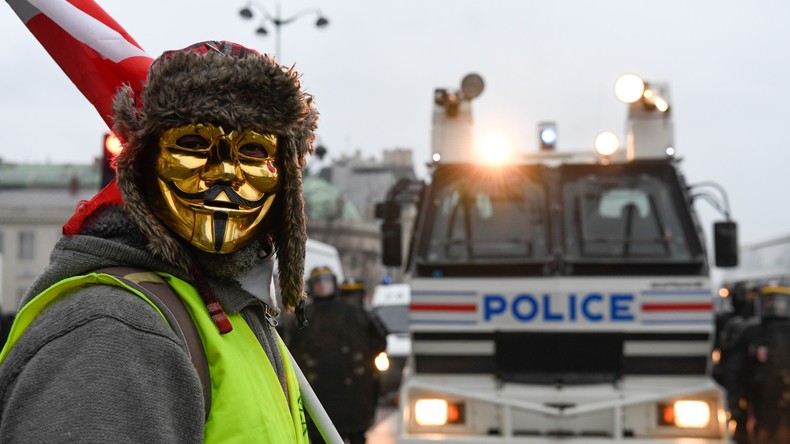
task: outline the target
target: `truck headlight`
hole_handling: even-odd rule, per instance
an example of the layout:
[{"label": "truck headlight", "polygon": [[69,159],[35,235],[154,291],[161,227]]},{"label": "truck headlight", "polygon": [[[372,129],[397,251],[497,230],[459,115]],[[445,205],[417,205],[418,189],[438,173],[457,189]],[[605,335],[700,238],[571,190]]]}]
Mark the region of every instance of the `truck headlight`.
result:
[{"label": "truck headlight", "polygon": [[374,363],[376,367],[380,372],[384,372],[389,369],[390,363],[386,352],[382,352],[374,359]]},{"label": "truck headlight", "polygon": [[660,417],[658,422],[662,425],[672,425],[682,428],[705,428],[710,424],[711,414],[711,407],[707,402],[698,400],[679,400],[669,404],[659,404],[659,411]]},{"label": "truck headlight", "polygon": [[415,422],[421,426],[440,426],[448,424],[460,424],[464,423],[464,406],[463,402],[451,402],[441,399],[418,399],[415,404],[414,413],[415,411]]}]

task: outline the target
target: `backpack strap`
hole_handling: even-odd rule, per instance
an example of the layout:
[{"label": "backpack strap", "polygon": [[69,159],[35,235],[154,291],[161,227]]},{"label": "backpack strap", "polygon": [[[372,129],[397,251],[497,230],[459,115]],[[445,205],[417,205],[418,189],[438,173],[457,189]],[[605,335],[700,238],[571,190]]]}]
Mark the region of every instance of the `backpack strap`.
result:
[{"label": "backpack strap", "polygon": [[211,405],[211,386],[209,368],[199,333],[192,318],[180,298],[164,280],[154,272],[134,267],[117,266],[98,269],[93,272],[107,274],[115,277],[146,295],[160,310],[176,334],[186,346],[186,350],[198,374],[202,387],[205,410],[205,418],[208,418]]}]

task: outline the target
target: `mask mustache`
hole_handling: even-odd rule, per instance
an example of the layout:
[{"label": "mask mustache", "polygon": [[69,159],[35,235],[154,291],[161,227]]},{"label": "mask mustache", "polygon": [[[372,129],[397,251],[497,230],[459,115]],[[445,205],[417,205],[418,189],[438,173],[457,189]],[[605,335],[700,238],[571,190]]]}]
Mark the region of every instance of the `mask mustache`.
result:
[{"label": "mask mustache", "polygon": [[183,199],[196,200],[214,200],[220,193],[224,192],[232,203],[249,207],[257,207],[262,205],[269,196],[269,193],[265,193],[260,199],[253,201],[241,197],[232,187],[225,185],[215,185],[201,192],[195,193],[189,193],[179,189],[172,181],[166,183],[169,189],[175,194]]}]

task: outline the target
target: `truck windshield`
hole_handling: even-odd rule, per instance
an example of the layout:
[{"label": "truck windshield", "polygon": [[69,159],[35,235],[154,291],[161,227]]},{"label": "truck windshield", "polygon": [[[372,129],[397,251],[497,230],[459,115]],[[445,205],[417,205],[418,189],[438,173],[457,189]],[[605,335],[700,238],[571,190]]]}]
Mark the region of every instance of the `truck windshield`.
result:
[{"label": "truck windshield", "polygon": [[665,262],[688,261],[691,257],[691,251],[679,217],[677,199],[671,194],[670,185],[657,176],[649,174],[625,174],[613,175],[592,171],[571,178],[563,183],[564,241],[565,261],[599,259],[597,260],[631,262],[638,261]]},{"label": "truck windshield", "polygon": [[445,181],[441,178],[434,189],[431,231],[424,256],[425,262],[451,264],[487,264],[545,260],[548,246],[546,200],[544,186],[535,182],[523,173],[517,174],[501,174],[493,178],[489,175],[467,174]]},{"label": "truck windshield", "polygon": [[449,165],[438,168],[423,206],[424,216],[415,238],[415,265],[419,276],[482,276],[660,274],[695,275],[706,272],[707,266],[699,230],[693,218],[689,197],[684,191],[682,178],[670,162],[646,161],[623,164],[565,164],[554,167],[541,165],[510,166],[495,169],[463,165]]}]

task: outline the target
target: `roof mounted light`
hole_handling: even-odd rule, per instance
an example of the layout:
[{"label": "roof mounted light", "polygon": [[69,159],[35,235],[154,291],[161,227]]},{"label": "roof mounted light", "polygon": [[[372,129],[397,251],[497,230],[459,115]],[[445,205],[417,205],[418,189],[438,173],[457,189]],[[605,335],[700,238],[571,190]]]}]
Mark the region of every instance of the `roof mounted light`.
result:
[{"label": "roof mounted light", "polygon": [[481,142],[478,145],[478,152],[485,163],[491,165],[502,165],[510,159],[512,155],[512,150],[509,142],[498,135],[490,135],[483,138]]},{"label": "roof mounted light", "polygon": [[471,100],[479,96],[483,92],[484,88],[484,82],[481,76],[474,73],[466,75],[462,80],[461,85],[461,91],[465,100]]},{"label": "roof mounted light", "polygon": [[633,73],[627,73],[620,76],[615,83],[615,93],[618,99],[627,104],[631,104],[641,100],[646,105],[654,108],[660,112],[664,113],[669,110],[669,103],[656,90],[651,88],[641,77]]},{"label": "roof mounted light", "polygon": [[601,155],[607,157],[613,154],[618,150],[620,146],[619,139],[613,132],[605,131],[600,133],[596,136],[594,144],[597,152]]},{"label": "roof mounted light", "polygon": [[555,151],[558,138],[558,134],[555,122],[550,122],[540,122],[538,125],[540,151]]},{"label": "roof mounted light", "polygon": [[659,95],[651,89],[646,89],[643,94],[644,99],[646,103],[655,106],[656,109],[661,112],[665,112],[669,110],[669,105],[666,100]]},{"label": "roof mounted light", "polygon": [[642,98],[646,88],[645,83],[641,77],[633,73],[626,73],[618,78],[615,84],[615,93],[618,99],[625,103],[634,103]]}]

